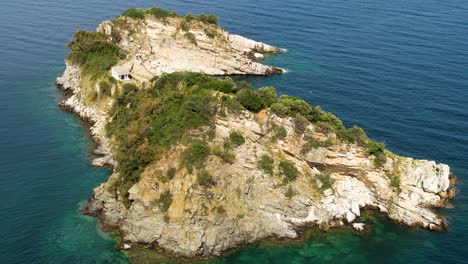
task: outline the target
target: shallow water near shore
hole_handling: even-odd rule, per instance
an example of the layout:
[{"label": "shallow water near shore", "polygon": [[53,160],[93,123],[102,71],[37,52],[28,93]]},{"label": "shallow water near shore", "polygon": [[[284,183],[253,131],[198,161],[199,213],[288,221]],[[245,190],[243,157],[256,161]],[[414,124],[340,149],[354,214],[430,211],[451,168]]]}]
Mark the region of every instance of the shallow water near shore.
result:
[{"label": "shallow water near shore", "polygon": [[[157,5],[181,13],[217,13],[220,18],[220,25],[232,32],[287,49],[287,53],[267,57],[266,62],[289,70],[282,76],[256,77],[242,77],[257,86],[274,85],[279,92],[298,96],[337,115],[348,125],[357,124],[363,127],[371,138],[385,142],[389,149],[401,155],[433,160],[449,164],[459,179],[457,198],[453,200],[454,208],[439,210],[449,219],[449,230],[441,232],[431,232],[417,228],[404,227],[370,213],[365,220],[371,223],[369,231],[359,235],[348,228],[324,232],[310,231],[304,242],[258,243],[241,248],[211,262],[216,263],[376,263],[465,263],[468,256],[468,197],[465,192],[468,176],[468,73],[468,3],[462,0],[421,2],[416,0],[376,1],[351,0],[235,1],[124,1],[19,0],[4,3],[0,17],[0,121],[0,227],[0,263],[129,263],[128,257],[114,248],[115,241],[99,230],[95,219],[78,214],[79,205],[88,198],[94,188],[109,176],[110,170],[91,167],[89,160],[92,147],[86,125],[73,115],[60,111],[57,104],[63,95],[52,83],[63,70],[63,60],[68,52],[65,46],[76,29],[94,29],[100,21],[113,17],[130,7],[146,7]],[[133,259],[145,262],[143,255],[136,254]],[[175,262],[169,259],[158,259],[158,262]]]}]

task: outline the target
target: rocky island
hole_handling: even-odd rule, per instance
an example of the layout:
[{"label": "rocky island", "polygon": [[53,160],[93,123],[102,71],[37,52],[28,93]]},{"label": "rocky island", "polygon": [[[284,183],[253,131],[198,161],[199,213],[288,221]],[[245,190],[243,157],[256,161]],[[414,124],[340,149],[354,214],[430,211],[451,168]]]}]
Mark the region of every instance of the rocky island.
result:
[{"label": "rocky island", "polygon": [[[455,178],[446,164],[398,156],[386,149],[383,144],[370,140],[360,127],[346,128],[336,116],[293,96],[278,96],[274,87],[265,87],[255,90],[250,84],[218,76],[251,74],[258,75],[281,74],[284,70],[259,63],[265,53],[277,53],[282,49],[234,35],[217,26],[217,17],[213,15],[182,16],[157,8],[147,10],[131,9],[114,19],[100,23],[96,32],[78,31],[69,46],[71,52],[67,59],[65,73],[56,80],[61,88],[70,91],[70,96],[60,105],[92,123],[91,132],[99,147],[93,152],[100,157],[93,160],[93,165],[113,167],[113,173],[107,181],[96,188],[82,210],[86,214],[97,217],[104,225],[116,228],[127,245],[137,244],[160,250],[172,255],[192,258],[217,256],[235,247],[267,238],[297,238],[300,227],[317,226],[323,229],[354,224],[355,228],[362,228],[359,219],[362,209],[371,208],[386,214],[389,218],[406,225],[438,230],[446,227],[446,220],[433,209],[446,206],[455,193],[453,186]],[[133,79],[122,82],[112,77],[111,68],[117,65],[126,68]]]}]

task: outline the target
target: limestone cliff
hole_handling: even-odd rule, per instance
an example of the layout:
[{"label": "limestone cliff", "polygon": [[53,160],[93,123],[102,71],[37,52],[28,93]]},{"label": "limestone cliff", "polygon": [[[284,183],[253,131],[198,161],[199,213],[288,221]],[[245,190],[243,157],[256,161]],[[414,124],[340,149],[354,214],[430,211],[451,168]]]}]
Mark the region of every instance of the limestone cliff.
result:
[{"label": "limestone cliff", "polygon": [[[246,141],[232,148],[229,159],[223,159],[222,155],[209,155],[204,168],[213,178],[209,186],[201,185],[195,174],[181,164],[181,156],[188,146],[182,142],[164,152],[155,162],[147,165],[138,180],[128,191],[131,204],[127,208],[121,197],[110,191],[114,182],[122,176],[115,169],[118,165],[114,157],[115,140],[107,136],[105,127],[114,117],[109,117],[109,110],[115,103],[115,96],[122,91],[122,83],[115,83],[109,96],[98,96],[103,91],[101,85],[84,81],[83,67],[67,61],[65,73],[57,79],[57,84],[72,95],[60,105],[92,123],[91,132],[99,146],[95,153],[100,156],[92,164],[114,166],[114,172],[108,181],[97,187],[83,209],[84,213],[98,217],[102,223],[116,227],[121,233],[125,244],[140,244],[159,249],[176,256],[193,257],[217,256],[229,249],[269,237],[284,238],[296,238],[300,227],[316,225],[322,228],[337,227],[358,221],[362,208],[374,208],[386,214],[392,219],[406,225],[435,229],[446,227],[446,220],[431,208],[446,206],[447,199],[454,195],[452,177],[448,166],[430,161],[406,158],[387,152],[388,157],[380,168],[375,165],[375,156],[369,154],[363,146],[340,141],[335,133],[320,131],[319,124],[309,123],[302,132],[298,132],[293,118],[275,115],[269,107],[257,113],[243,110],[238,113],[216,114],[213,119],[214,133],[208,144],[211,149],[220,148],[234,131],[244,137]],[[177,71],[201,72],[212,75],[282,73],[281,69],[254,62],[264,56],[260,53],[282,51],[277,48],[228,33],[220,28],[195,21],[188,27],[181,18],[171,17],[161,21],[150,16],[143,19],[123,17],[103,22],[97,29],[127,52],[126,56],[119,64],[131,64],[131,74],[138,80],[145,82],[154,76]],[[294,181],[284,182],[279,165],[283,162],[295,165],[297,176]],[[160,171],[166,171],[173,167],[177,168],[169,181],[157,176]],[[271,158],[271,172],[259,165],[265,155]],[[85,91],[96,91],[98,100],[91,102],[87,100]],[[331,144],[306,147],[311,138]],[[159,202],[167,194],[171,195],[170,203],[162,207]],[[285,129],[280,138],[275,131],[278,127]],[[219,99],[220,92],[212,95]],[[144,84],[139,89],[146,89]]]},{"label": "limestone cliff", "polygon": [[[294,125],[290,118],[280,118],[267,112],[256,114],[246,112],[239,116],[218,117],[216,121],[216,135],[210,146],[221,145],[231,131],[238,131],[247,138],[245,144],[234,149],[235,161],[228,163],[213,155],[209,159],[205,168],[215,177],[215,185],[207,189],[199,186],[194,175],[181,169],[170,182],[164,183],[153,176],[156,169],[164,170],[179,163],[184,146],[177,148],[146,170],[140,181],[130,189],[130,197],[133,201],[131,208],[127,210],[122,204],[106,191],[113,178],[97,188],[84,211],[98,217],[104,224],[120,227],[125,242],[152,245],[174,255],[187,257],[219,255],[225,251],[239,245],[270,237],[285,238],[295,238],[299,227],[316,224],[322,228],[337,227],[358,221],[362,208],[374,208],[386,214],[392,219],[407,225],[436,229],[444,228],[446,224],[443,217],[433,212],[431,208],[444,206],[446,198],[450,196],[450,174],[448,166],[430,161],[392,156],[381,169],[375,169],[371,157],[366,156],[363,149],[354,145],[340,144],[326,148],[320,147],[302,155],[300,151],[306,141],[294,132]],[[291,161],[298,167],[300,177],[289,187],[294,191],[292,197],[288,194],[288,189],[277,176],[270,176],[259,168],[258,163],[262,154],[272,155],[275,165],[282,160]],[[173,194],[173,201],[166,214],[152,202],[167,191]],[[325,171],[331,172],[332,185],[330,189],[321,190],[317,174]],[[276,142],[272,141],[273,135],[272,129],[275,125],[284,127],[288,132],[285,138]],[[387,174],[397,169],[401,176],[400,191],[392,186]],[[307,129],[314,132],[312,124]],[[315,134],[320,138],[326,135]]]},{"label": "limestone cliff", "polygon": [[137,19],[122,17],[101,23],[97,30],[113,38],[124,50],[128,51],[129,55],[125,63],[131,65],[133,76],[141,80],[147,80],[160,74],[181,71],[199,72],[211,75],[231,75],[235,74],[242,75],[248,74],[255,75],[264,75],[282,73],[282,69],[261,64],[255,61],[263,58],[263,53],[274,53],[282,51],[281,49],[237,35],[231,34],[218,26],[195,21],[188,23],[183,18],[175,17],[168,18],[163,21],[147,15],[144,19]]}]

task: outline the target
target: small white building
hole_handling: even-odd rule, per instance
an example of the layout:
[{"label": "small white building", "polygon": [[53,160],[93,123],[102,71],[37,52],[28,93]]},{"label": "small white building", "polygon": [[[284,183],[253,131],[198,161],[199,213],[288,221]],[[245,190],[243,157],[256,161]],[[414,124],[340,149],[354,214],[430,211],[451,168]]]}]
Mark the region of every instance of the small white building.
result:
[{"label": "small white building", "polygon": [[130,67],[129,67],[125,65],[120,65],[122,66],[115,66],[111,68],[111,73],[114,79],[115,78],[117,80],[129,80],[132,78],[130,72]]}]

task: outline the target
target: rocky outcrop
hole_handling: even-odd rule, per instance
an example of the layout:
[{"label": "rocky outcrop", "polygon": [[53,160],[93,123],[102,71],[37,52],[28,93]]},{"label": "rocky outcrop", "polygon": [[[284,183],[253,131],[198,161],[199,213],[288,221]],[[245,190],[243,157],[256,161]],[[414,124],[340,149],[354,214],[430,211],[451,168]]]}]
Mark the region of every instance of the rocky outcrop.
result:
[{"label": "rocky outcrop", "polygon": [[132,76],[140,80],[147,80],[156,75],[181,71],[199,72],[211,75],[266,75],[283,73],[282,69],[261,64],[255,61],[263,58],[262,53],[276,53],[284,50],[269,45],[229,33],[217,26],[196,21],[188,23],[182,18],[169,18],[162,20],[147,16],[144,20],[122,17],[101,23],[96,30],[114,38],[118,45],[129,53],[126,64],[132,65]]},{"label": "rocky outcrop", "polygon": [[[353,145],[340,144],[327,148],[319,147],[304,155],[300,151],[305,141],[294,132],[293,122],[287,118],[280,118],[267,113],[249,114],[238,116],[218,117],[216,124],[216,137],[211,143],[212,147],[222,144],[231,131],[239,131],[246,139],[246,143],[234,150],[235,161],[227,163],[215,156],[209,158],[206,168],[215,178],[216,185],[208,188],[197,185],[196,176],[183,169],[178,171],[174,179],[165,183],[154,176],[156,170],[165,170],[171,166],[177,166],[183,146],[178,147],[145,171],[140,181],[130,189],[131,208],[127,209],[113,196],[106,191],[114,176],[107,182],[96,188],[85,209],[86,213],[97,216],[106,224],[119,227],[126,243],[137,243],[156,247],[177,256],[191,257],[220,255],[225,251],[242,244],[249,243],[270,237],[283,238],[296,238],[298,229],[303,226],[316,225],[322,228],[337,227],[352,223],[358,219],[363,208],[374,208],[386,214],[392,219],[407,225],[436,229],[444,228],[446,223],[443,217],[435,213],[431,208],[443,206],[446,199],[450,194],[450,175],[448,166],[429,161],[392,156],[380,170],[374,167],[372,157],[368,157],[363,149]],[[260,156],[266,153],[274,157],[276,166],[280,160],[288,160],[296,165],[300,173],[299,178],[287,187],[283,184],[280,176],[271,176],[259,169],[258,162]],[[173,194],[173,201],[167,212],[162,212],[154,202],[166,190]],[[317,176],[322,171],[330,171],[333,184],[330,189],[320,190],[321,183]],[[271,131],[273,124],[282,126],[289,132],[285,139],[275,142]],[[388,173],[397,169],[401,176],[400,191],[391,185]],[[291,197],[286,195],[290,187],[295,194]],[[354,225],[355,229],[362,230],[363,225]],[[309,125],[309,131],[315,129]]]},{"label": "rocky outcrop", "polygon": [[[115,162],[111,154],[109,141],[105,134],[105,127],[107,123],[107,113],[104,108],[100,108],[96,105],[87,105],[82,97],[81,88],[81,68],[78,66],[70,64],[66,62],[66,67],[64,72],[56,81],[57,86],[66,91],[70,92],[71,94],[68,98],[60,103],[62,109],[76,113],[82,119],[92,124],[90,128],[90,132],[93,139],[98,145],[98,146],[93,152],[97,157],[92,160],[93,165],[98,166],[113,166]],[[109,106],[112,104],[112,100],[110,99],[100,103]]]}]

